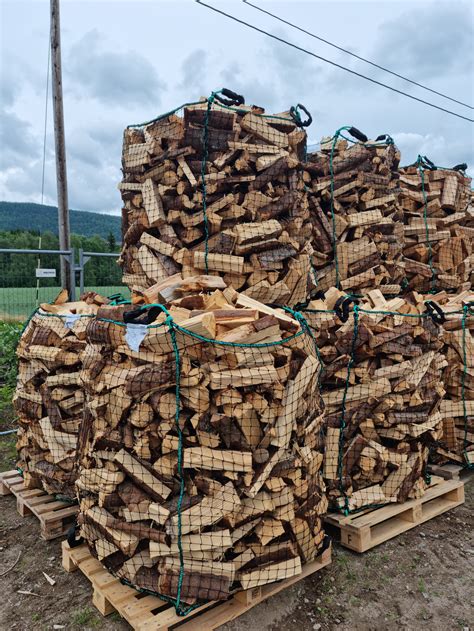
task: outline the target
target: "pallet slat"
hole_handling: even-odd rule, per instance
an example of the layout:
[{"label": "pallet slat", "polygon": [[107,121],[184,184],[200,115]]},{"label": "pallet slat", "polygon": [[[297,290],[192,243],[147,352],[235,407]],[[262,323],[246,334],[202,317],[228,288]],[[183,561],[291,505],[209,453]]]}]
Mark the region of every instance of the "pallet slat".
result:
[{"label": "pallet slat", "polygon": [[464,482],[460,480],[444,480],[440,478],[427,490],[423,497],[400,504],[394,504],[347,516],[329,512],[325,518],[326,524],[339,531],[341,545],[360,553],[364,552],[459,505],[464,504]]},{"label": "pallet slat", "polygon": [[47,541],[65,535],[73,522],[78,511],[78,506],[61,500],[56,500],[54,496],[47,493],[41,489],[25,489],[22,477],[15,471],[9,471],[0,474],[0,495],[4,496],[13,494],[17,501],[17,512],[24,517],[32,513],[39,520],[41,529],[41,537]]},{"label": "pallet slat", "polygon": [[104,569],[100,562],[93,558],[86,543],[72,549],[66,541],[62,541],[62,565],[67,572],[72,572],[78,569],[90,580],[93,587],[93,603],[104,616],[116,611],[130,624],[135,631],[164,631],[178,627],[183,631],[195,631],[212,630],[236,618],[264,600],[315,572],[320,570],[331,563],[331,546],[312,562],[305,565],[300,575],[275,583],[237,593],[225,602],[208,602],[185,617],[181,617],[176,614],[173,606],[156,596],[145,595],[123,584]]}]

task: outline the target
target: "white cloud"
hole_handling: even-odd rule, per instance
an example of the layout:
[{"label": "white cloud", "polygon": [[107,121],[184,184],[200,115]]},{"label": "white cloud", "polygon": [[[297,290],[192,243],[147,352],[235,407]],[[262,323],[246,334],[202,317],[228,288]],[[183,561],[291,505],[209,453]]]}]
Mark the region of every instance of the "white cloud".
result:
[{"label": "white cloud", "polygon": [[125,107],[131,104],[142,103],[160,103],[161,95],[166,86],[160,78],[156,69],[151,62],[133,50],[113,50],[104,48],[104,35],[96,29],[88,32],[71,47],[65,67],[65,73],[68,78],[68,86],[77,98],[94,98],[108,107]]}]

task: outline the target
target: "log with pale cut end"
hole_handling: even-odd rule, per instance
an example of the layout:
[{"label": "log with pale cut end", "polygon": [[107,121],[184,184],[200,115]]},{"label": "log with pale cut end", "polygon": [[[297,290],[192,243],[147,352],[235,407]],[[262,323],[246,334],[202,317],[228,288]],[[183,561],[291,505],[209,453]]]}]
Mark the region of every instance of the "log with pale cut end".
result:
[{"label": "log with pale cut end", "polygon": [[302,167],[306,134],[298,128],[288,112],[273,117],[254,107],[224,108],[216,101],[208,108],[208,102],[204,100],[139,128],[127,129],[124,134],[123,155],[123,179],[119,186],[123,200],[123,247],[120,259],[124,282],[147,302],[154,302],[156,294],[153,289],[179,273],[185,279],[206,274],[221,276],[227,285],[265,303],[293,305],[304,303],[308,298],[311,248],[310,241],[311,231],[308,197],[304,184]]},{"label": "log with pale cut end", "polygon": [[[169,294],[166,313],[148,305],[131,315],[132,307],[103,309],[87,329],[88,341],[81,375],[87,395],[85,419],[81,434],[79,460],[82,469],[77,482],[82,532],[94,554],[111,572],[133,584],[172,599],[178,608],[201,601],[226,599],[234,589],[248,589],[302,573],[302,566],[315,558],[323,545],[322,516],[328,508],[322,474],[322,403],[319,393],[320,365],[313,340],[302,324],[282,309],[275,309],[230,288],[213,290],[213,277],[194,277],[183,294],[176,283]],[[205,294],[199,285],[206,281],[210,286]],[[241,231],[243,239],[253,233]]]},{"label": "log with pale cut end", "polygon": [[402,215],[399,205],[398,165],[400,157],[398,149],[392,144],[368,142],[352,144],[340,137],[335,145],[332,157],[332,176],[331,171],[332,139],[323,139],[320,152],[310,154],[304,168],[305,183],[310,188],[309,201],[312,223],[312,259],[314,288],[324,292],[334,285],[350,293],[364,294],[374,287],[380,287],[385,295],[399,294],[404,276],[402,256],[403,234]]},{"label": "log with pale cut end", "polygon": [[82,420],[84,397],[80,376],[82,358],[85,347],[86,327],[101,305],[108,301],[93,292],[84,295],[78,302],[65,302],[62,292],[54,304],[44,304],[31,318],[20,339],[17,350],[19,360],[17,385],[13,401],[19,424],[17,447],[20,468],[27,488],[43,487],[47,492],[56,493],[74,499],[75,463],[75,457],[78,435]]},{"label": "log with pale cut end", "polygon": [[404,254],[406,273],[409,288],[420,292],[449,290],[454,293],[473,288],[474,274],[474,207],[471,201],[471,179],[460,172],[444,169],[420,169],[415,166],[400,169],[401,206],[404,216]]},{"label": "log with pale cut end", "polygon": [[386,299],[379,289],[371,290],[358,306],[349,308],[347,322],[341,321],[334,308],[338,300],[344,297],[343,292],[333,288],[321,299],[311,301],[305,314],[313,329],[324,366],[322,381],[322,395],[325,405],[326,438],[324,464],[324,473],[331,505],[334,509],[354,511],[365,507],[403,501],[420,495],[426,486],[425,476],[428,457],[442,437],[444,394],[442,374],[447,365],[440,336],[440,328],[426,315],[422,296],[412,293],[403,298]]}]

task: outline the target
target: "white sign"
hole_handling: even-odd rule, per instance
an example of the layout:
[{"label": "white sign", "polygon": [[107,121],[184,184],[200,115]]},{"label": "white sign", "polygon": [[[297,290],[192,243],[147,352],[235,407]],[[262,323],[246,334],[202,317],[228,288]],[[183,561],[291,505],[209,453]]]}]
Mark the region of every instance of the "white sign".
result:
[{"label": "white sign", "polygon": [[36,278],[55,278],[56,276],[56,271],[53,267],[53,269],[49,268],[36,268]]},{"label": "white sign", "polygon": [[147,325],[141,324],[136,324],[128,323],[126,326],[126,330],[125,339],[130,349],[134,351],[138,352],[141,343],[147,333]]}]

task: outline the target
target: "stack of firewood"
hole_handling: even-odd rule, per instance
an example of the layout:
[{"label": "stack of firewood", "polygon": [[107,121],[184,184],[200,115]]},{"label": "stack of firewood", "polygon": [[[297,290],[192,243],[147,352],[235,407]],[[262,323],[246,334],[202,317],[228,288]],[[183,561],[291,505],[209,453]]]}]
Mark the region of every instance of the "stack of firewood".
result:
[{"label": "stack of firewood", "polygon": [[74,500],[75,462],[77,439],[82,420],[84,395],[79,378],[87,324],[105,300],[96,294],[85,294],[79,302],[67,302],[66,292],[62,292],[54,304],[45,304],[33,315],[20,339],[17,352],[19,358],[18,379],[14,400],[19,425],[17,447],[20,468],[27,488],[43,487],[47,492],[61,494]]},{"label": "stack of firewood", "polygon": [[344,294],[333,288],[324,294],[326,298],[312,301],[306,314],[314,329],[322,360],[327,365],[322,378],[323,398],[326,407],[325,422],[327,426],[324,471],[330,501],[334,507],[355,510],[366,506],[397,502],[422,495],[425,488],[424,475],[430,450],[441,437],[442,427],[441,403],[445,392],[442,385],[442,371],[446,364],[438,327],[430,317],[419,317],[424,311],[422,297],[417,294],[386,300],[379,289],[371,290],[358,306],[338,302]]},{"label": "stack of firewood", "polygon": [[443,324],[443,334],[444,352],[447,362],[443,377],[446,395],[441,404],[440,408],[443,424],[443,436],[437,454],[440,461],[448,460],[464,465],[474,465],[474,309],[474,292],[463,292],[454,296],[438,294],[434,298],[442,307],[446,320]]},{"label": "stack of firewood", "polygon": [[[303,564],[315,558],[323,543],[321,517],[327,506],[321,469],[323,456],[321,438],[322,418],[318,384],[320,368],[313,341],[303,324],[281,309],[272,309],[230,288],[202,294],[195,279],[195,289],[169,300],[165,314],[160,307],[146,306],[130,313],[130,307],[105,307],[88,327],[83,373],[87,402],[80,451],[81,472],[78,483],[81,531],[95,556],[118,577],[175,600],[177,608],[203,600],[225,599],[234,588],[250,588],[299,574]],[[177,602],[180,568],[184,569],[179,603]]]},{"label": "stack of firewood", "polygon": [[459,291],[470,288],[474,272],[474,208],[469,204],[471,180],[458,171],[441,169],[420,171],[415,165],[400,170],[401,202],[404,214],[405,233],[404,257],[406,274],[409,288],[421,292],[446,290]]},{"label": "stack of firewood", "polygon": [[119,186],[123,200],[123,247],[120,260],[123,270],[123,281],[135,292],[146,294],[148,302],[154,302],[154,286],[179,273],[184,278],[208,273],[221,275],[229,286],[265,303],[294,305],[307,300],[311,250],[308,200],[301,172],[306,136],[288,112],[268,117],[261,108],[242,105],[237,109],[225,108],[216,102],[209,105],[206,99],[200,103],[184,107],[181,115],[174,113],[163,117],[143,127],[125,129],[122,158],[123,179]]},{"label": "stack of firewood", "polygon": [[400,157],[398,149],[392,144],[361,142],[349,145],[347,140],[339,138],[334,147],[331,176],[331,154],[333,139],[324,137],[321,143],[321,151],[308,156],[308,162],[305,166],[305,182],[312,192],[309,199],[313,230],[312,242],[313,250],[312,260],[317,289],[324,291],[334,286],[353,293],[363,293],[378,286],[385,295],[399,293],[404,274],[402,259],[403,233],[403,216],[398,204],[399,190],[397,169]]}]

